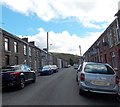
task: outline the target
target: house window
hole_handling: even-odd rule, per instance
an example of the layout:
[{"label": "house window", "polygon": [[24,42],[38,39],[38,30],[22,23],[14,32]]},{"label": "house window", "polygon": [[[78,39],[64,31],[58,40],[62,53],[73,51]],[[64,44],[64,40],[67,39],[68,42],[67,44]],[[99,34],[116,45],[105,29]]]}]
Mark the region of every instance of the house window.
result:
[{"label": "house window", "polygon": [[29,61],[29,66],[32,67],[32,61],[30,56]]},{"label": "house window", "polygon": [[38,57],[38,50],[36,50],[36,57]]},{"label": "house window", "polygon": [[29,46],[29,56],[31,56],[31,48]]},{"label": "house window", "polygon": [[18,51],[18,46],[17,42],[14,42],[14,52],[17,53]]},{"label": "house window", "polygon": [[27,60],[25,59],[24,59],[24,64],[28,65],[27,64]]},{"label": "house window", "polygon": [[9,65],[9,55],[5,55],[5,66]]},{"label": "house window", "polygon": [[116,30],[117,37],[117,41],[120,42],[120,32],[118,28]]},{"label": "house window", "polygon": [[111,29],[108,34],[109,42],[109,46],[112,47],[113,45],[112,33]]},{"label": "house window", "polygon": [[9,39],[5,38],[5,51],[9,51]]},{"label": "house window", "polygon": [[35,69],[37,72],[37,61],[35,59]]},{"label": "house window", "polygon": [[27,55],[27,47],[28,46],[24,45],[24,55]]},{"label": "house window", "polygon": [[120,42],[120,31],[118,18],[116,18],[116,24],[117,22],[116,31],[117,37],[117,41]]},{"label": "house window", "polygon": [[104,36],[102,40],[104,44],[105,41]]},{"label": "house window", "polygon": [[17,66],[18,62],[18,56],[15,56],[15,63]]},{"label": "house window", "polygon": [[106,64],[107,62],[107,54],[104,54],[104,58]]},{"label": "house window", "polygon": [[112,59],[112,64],[113,68],[116,68],[116,57],[115,52],[113,52],[111,53]]}]

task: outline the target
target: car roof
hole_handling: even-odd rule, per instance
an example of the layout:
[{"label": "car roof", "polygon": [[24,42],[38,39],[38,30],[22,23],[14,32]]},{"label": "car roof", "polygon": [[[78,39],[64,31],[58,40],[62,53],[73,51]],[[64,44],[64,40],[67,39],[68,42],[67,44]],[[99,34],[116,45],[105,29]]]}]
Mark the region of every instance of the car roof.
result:
[{"label": "car roof", "polygon": [[14,65],[10,66],[2,67],[2,69],[10,69],[16,67],[20,67],[26,65],[24,64],[20,64],[18,65]]},{"label": "car roof", "polygon": [[44,65],[46,66],[42,66],[45,67],[50,67],[52,65]]},{"label": "car roof", "polygon": [[84,62],[84,64],[101,64],[108,65],[110,64],[98,62]]}]

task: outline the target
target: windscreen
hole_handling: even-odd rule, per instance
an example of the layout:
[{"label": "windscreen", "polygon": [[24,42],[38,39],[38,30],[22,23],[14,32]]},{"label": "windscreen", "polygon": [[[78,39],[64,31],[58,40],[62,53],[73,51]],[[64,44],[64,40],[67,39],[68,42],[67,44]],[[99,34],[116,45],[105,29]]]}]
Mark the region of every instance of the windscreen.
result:
[{"label": "windscreen", "polygon": [[107,65],[103,64],[87,64],[84,69],[85,72],[89,73],[93,73],[106,74],[115,74],[115,73],[112,68]]},{"label": "windscreen", "polygon": [[44,65],[43,70],[49,70],[50,68],[50,66],[45,66]]}]

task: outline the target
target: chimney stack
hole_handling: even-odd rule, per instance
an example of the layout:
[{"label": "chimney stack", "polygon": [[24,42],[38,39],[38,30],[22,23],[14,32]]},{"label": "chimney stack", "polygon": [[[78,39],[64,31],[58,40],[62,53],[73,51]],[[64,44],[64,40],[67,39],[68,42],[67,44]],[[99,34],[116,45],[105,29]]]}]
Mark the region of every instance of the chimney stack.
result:
[{"label": "chimney stack", "polygon": [[22,38],[22,40],[25,40],[23,41],[28,42],[28,38]]},{"label": "chimney stack", "polygon": [[34,43],[36,42],[33,41],[29,42],[29,43],[34,46],[36,44]]}]

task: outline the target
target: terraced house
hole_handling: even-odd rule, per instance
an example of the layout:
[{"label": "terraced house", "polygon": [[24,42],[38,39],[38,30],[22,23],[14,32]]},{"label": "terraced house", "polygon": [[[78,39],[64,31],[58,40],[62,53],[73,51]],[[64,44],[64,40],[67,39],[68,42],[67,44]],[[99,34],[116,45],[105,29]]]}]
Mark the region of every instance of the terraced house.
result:
[{"label": "terraced house", "polygon": [[49,59],[49,64],[55,64],[60,67],[64,67],[64,65],[60,66],[60,62],[61,64],[63,60],[61,61],[59,61],[59,58],[53,58],[55,57],[51,55],[53,54],[48,53],[47,55],[47,52],[41,49],[36,46],[35,47],[35,43],[34,41],[28,42],[28,38],[20,38],[2,29],[0,29],[0,70],[3,67],[14,65],[21,64],[25,64],[29,66],[34,70],[37,72],[41,67],[47,64],[48,64],[47,59],[47,58]]},{"label": "terraced house", "polygon": [[107,28],[94,43],[89,49],[85,52],[84,57],[86,61],[91,61],[100,62],[109,63],[116,71],[119,77],[120,77],[120,8],[117,13],[115,15],[115,19]]}]

